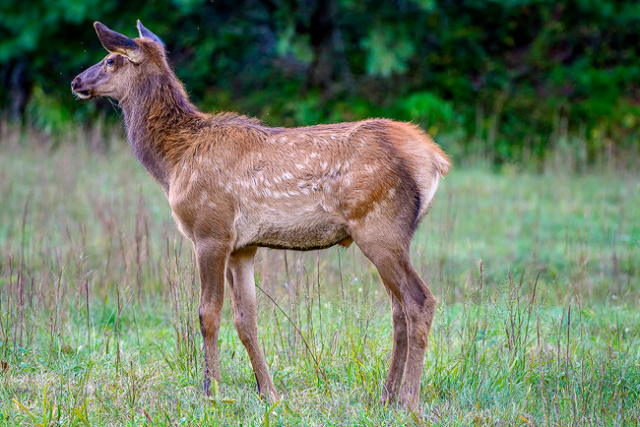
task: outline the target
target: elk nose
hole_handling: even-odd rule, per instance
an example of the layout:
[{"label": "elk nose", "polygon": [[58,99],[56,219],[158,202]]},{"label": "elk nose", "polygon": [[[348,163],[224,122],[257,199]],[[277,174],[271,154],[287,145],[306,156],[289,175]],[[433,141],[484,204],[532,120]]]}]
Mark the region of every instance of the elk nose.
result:
[{"label": "elk nose", "polygon": [[74,78],[74,79],[71,84],[71,88],[72,90],[76,90],[80,84],[81,83],[79,78],[78,77]]}]

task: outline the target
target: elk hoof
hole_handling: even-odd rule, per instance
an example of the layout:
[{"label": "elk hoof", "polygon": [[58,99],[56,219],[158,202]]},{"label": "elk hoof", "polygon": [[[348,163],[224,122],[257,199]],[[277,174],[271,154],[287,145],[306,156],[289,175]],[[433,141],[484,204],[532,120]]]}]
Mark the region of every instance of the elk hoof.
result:
[{"label": "elk hoof", "polygon": [[266,401],[270,404],[273,404],[279,401],[280,399],[278,392],[275,389],[275,387],[270,387],[265,391],[261,390],[259,386],[258,388],[258,393],[261,399],[261,400]]},{"label": "elk hoof", "polygon": [[210,378],[207,377],[209,376],[205,376],[205,378],[203,381],[203,385],[202,383],[203,390],[206,396],[210,396],[211,395],[210,388],[211,382]]},{"label": "elk hoof", "polygon": [[279,395],[275,389],[271,390],[269,390],[268,397],[268,402],[272,404],[273,404],[279,401],[280,399]]},{"label": "elk hoof", "polygon": [[407,410],[412,413],[416,413],[417,415],[421,415],[419,411],[419,403],[418,399],[414,399],[409,393],[405,393],[400,400],[400,402],[401,406],[405,408]]},{"label": "elk hoof", "polygon": [[397,402],[397,397],[395,393],[388,391],[386,387],[384,387],[380,395],[379,404],[384,407],[387,406],[392,405]]}]

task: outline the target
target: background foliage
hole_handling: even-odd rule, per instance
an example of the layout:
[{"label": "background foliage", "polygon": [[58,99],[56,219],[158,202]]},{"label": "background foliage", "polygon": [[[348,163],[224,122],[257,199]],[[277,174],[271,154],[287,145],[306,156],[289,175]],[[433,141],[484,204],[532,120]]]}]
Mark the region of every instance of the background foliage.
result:
[{"label": "background foliage", "polygon": [[231,109],[256,116],[271,124],[297,125],[383,116],[416,121],[436,136],[455,133],[462,154],[480,154],[495,163],[521,159],[542,165],[547,151],[567,148],[577,166],[593,163],[604,156],[638,151],[639,63],[640,4],[632,0],[457,0],[296,0],[240,0],[236,1],[162,0],[139,2],[82,0],[43,1],[4,0],[0,6],[0,107],[6,116],[35,126],[53,135],[72,124],[93,122],[100,111],[106,111],[107,121],[117,119],[108,103],[75,103],[67,88],[73,76],[100,59],[104,53],[90,25],[96,19],[132,37],[138,17],[168,45],[171,61],[198,105],[207,110]]}]

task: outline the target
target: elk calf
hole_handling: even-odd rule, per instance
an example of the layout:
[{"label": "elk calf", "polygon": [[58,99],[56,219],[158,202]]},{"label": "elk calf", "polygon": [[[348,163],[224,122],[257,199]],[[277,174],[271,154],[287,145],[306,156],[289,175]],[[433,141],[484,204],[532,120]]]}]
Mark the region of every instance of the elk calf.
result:
[{"label": "elk calf", "polygon": [[412,124],[383,119],[295,128],[271,128],[252,118],[228,113],[212,115],[199,112],[190,102],[184,88],[168,65],[163,43],[138,21],[139,38],[131,39],[97,22],[93,26],[109,55],[74,79],[71,88],[79,98],[110,97],[119,101],[133,153],[164,190],[181,233],[193,242],[201,283],[199,315],[205,350],[205,391],[209,392],[210,377],[220,382],[218,339],[226,277],[230,290],[236,328],[253,366],[260,395],[274,401],[279,398],[258,343],[253,261],[258,247],[300,250],[324,249],[337,244],[347,246],[353,241],[376,266],[389,297],[393,315],[393,347],[388,376],[380,398],[382,403],[398,398],[412,408],[418,403],[421,373],[436,300],[411,263],[409,248],[414,231],[433,199],[440,177],[446,175],[451,165],[446,155],[424,132]]}]

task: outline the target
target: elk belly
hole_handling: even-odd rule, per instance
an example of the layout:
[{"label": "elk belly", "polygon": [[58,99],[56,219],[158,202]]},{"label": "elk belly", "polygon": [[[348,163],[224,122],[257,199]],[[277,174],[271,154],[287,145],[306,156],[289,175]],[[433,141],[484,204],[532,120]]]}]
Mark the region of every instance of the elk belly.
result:
[{"label": "elk belly", "polygon": [[278,249],[309,250],[328,248],[350,237],[343,219],[339,216],[326,211],[321,205],[309,206],[300,209],[266,208],[253,218],[248,217],[243,221],[237,221],[238,247],[247,246],[260,246]]}]

